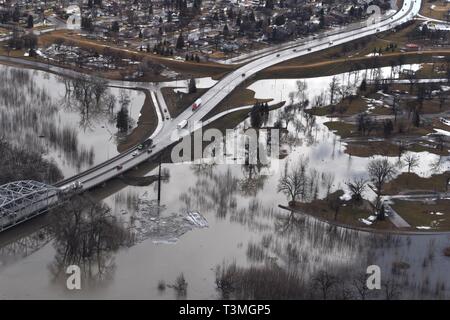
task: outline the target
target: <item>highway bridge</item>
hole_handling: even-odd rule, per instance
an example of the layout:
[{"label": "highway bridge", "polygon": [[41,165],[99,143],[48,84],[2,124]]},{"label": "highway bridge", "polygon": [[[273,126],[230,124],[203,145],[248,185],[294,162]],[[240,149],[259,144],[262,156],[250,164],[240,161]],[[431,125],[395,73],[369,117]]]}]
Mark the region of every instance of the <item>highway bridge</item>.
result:
[{"label": "highway bridge", "polygon": [[52,186],[40,182],[29,180],[12,182],[0,186],[0,232],[10,228],[20,223],[30,219],[44,212],[61,203],[60,189],[58,187]]},{"label": "highway bridge", "polygon": [[[153,145],[151,153],[146,150],[139,150],[135,147],[90,169],[58,183],[53,187],[47,186],[47,196],[42,194],[32,201],[27,201],[29,208],[20,202],[0,203],[0,215],[16,214],[21,217],[16,219],[14,225],[22,221],[27,217],[35,216],[44,211],[45,201],[48,201],[48,206],[56,205],[60,197],[65,194],[65,190],[71,189],[78,193],[88,190],[105,182],[157,156],[162,151],[176,142],[173,138],[175,134],[179,138],[192,133],[197,129],[201,120],[210,112],[229,94],[238,86],[260,71],[276,64],[371,35],[390,30],[414,18],[419,12],[421,5],[421,0],[405,0],[401,9],[372,23],[364,22],[350,25],[345,28],[328,32],[316,37],[309,37],[291,46],[276,47],[273,51],[263,53],[241,67],[228,74],[219,81],[202,96],[203,106],[194,113],[189,107],[177,117],[163,122],[159,127],[158,131],[152,135]],[[188,121],[187,130],[178,131],[177,126],[183,119]],[[2,188],[7,191],[13,186],[7,185]]]}]

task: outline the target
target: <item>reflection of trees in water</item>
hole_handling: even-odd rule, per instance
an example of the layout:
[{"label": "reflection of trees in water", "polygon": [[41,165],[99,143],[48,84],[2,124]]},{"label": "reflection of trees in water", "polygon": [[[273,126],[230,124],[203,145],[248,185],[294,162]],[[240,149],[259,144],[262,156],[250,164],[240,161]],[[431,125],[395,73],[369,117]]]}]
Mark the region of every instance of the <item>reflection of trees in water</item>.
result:
[{"label": "reflection of trees in water", "polygon": [[230,169],[228,168],[225,173],[218,173],[216,169],[209,173],[208,169],[202,170],[200,167],[199,171],[195,171],[199,174],[195,187],[189,187],[188,191],[180,195],[180,200],[184,202],[187,208],[195,206],[208,211],[214,211],[219,218],[225,218],[228,212],[236,210],[237,204],[236,194],[238,189],[238,179],[234,177]]},{"label": "reflection of trees in water", "polygon": [[191,171],[197,176],[211,176],[214,170],[215,167],[216,169],[216,163],[212,162],[213,163],[206,163],[194,164],[190,166]]},{"label": "reflection of trees in water", "polygon": [[56,252],[54,260],[49,267],[51,273],[55,279],[65,279],[65,271],[68,266],[74,264],[79,266],[82,271],[82,279],[89,284],[94,284],[101,283],[111,278],[115,270],[114,254],[121,246],[129,244],[130,238],[129,234],[110,212],[109,208],[84,197],[76,197],[69,202],[64,206],[53,213],[51,217],[51,230],[55,238],[54,245]]},{"label": "reflection of trees in water", "polygon": [[305,298],[305,288],[301,278],[293,274],[289,274],[283,269],[273,264],[269,264],[263,267],[257,266],[253,266],[249,268],[238,267],[235,262],[230,264],[225,264],[216,267],[216,287],[218,291],[220,299],[248,299],[252,300],[265,299],[280,299],[284,300],[293,299],[300,299]]},{"label": "reflection of trees in water", "polygon": [[255,164],[242,165],[242,170],[244,177],[239,180],[239,187],[240,193],[244,196],[248,197],[252,197],[256,196],[259,191],[262,190],[267,179],[267,175],[261,174],[261,170],[265,167],[259,163]]},{"label": "reflection of trees in water", "polygon": [[277,257],[278,263],[288,269],[301,267],[301,272],[306,276],[312,274],[315,270],[320,269],[345,265],[351,265],[356,261],[364,261],[366,254],[363,250],[364,246],[370,247],[366,237],[361,233],[346,229],[336,227],[320,222],[309,217],[300,215],[296,213],[284,211],[277,215],[274,222],[275,236],[269,245],[265,243],[267,254]]},{"label": "reflection of trees in water", "polygon": [[266,178],[258,178],[258,170],[254,168],[249,181],[249,176],[245,177],[241,180],[236,178],[229,167],[224,171],[220,171],[221,167],[215,165],[202,164],[190,166],[198,178],[194,187],[190,187],[187,192],[181,194],[180,199],[185,205],[188,210],[210,211],[215,213],[217,217],[222,218],[228,217],[230,221],[247,226],[250,230],[263,231],[271,228],[270,220],[273,215],[273,208],[263,208],[258,200],[253,197],[247,200],[238,197],[241,196],[248,197],[258,190],[253,187],[251,192],[247,191],[243,192],[241,187],[243,183],[249,185],[253,179],[260,180],[255,185],[259,188]]},{"label": "reflection of trees in water", "polygon": [[274,212],[273,208],[266,208],[262,207],[260,202],[254,198],[249,201],[247,208],[240,208],[236,210],[230,214],[230,221],[239,223],[245,226],[250,230],[260,232],[271,230],[273,229],[271,222],[274,216]]},{"label": "reflection of trees in water", "polygon": [[[63,105],[70,110],[78,112],[80,116],[80,127],[84,129],[92,129],[96,121],[105,119],[110,122],[113,122],[115,116],[114,111],[116,103],[116,97],[110,93],[106,81],[100,78],[93,76],[84,76],[75,79],[71,79],[63,77],[59,77],[59,79],[65,86],[65,95],[63,98]],[[129,97],[122,97],[121,95],[120,103],[126,107],[128,107],[129,101]]]},{"label": "reflection of trees in water", "polygon": [[[274,232],[265,232],[258,241],[252,241],[248,243],[246,252],[250,267],[238,267],[235,262],[229,263],[224,262],[216,268],[216,287],[220,298],[255,299],[287,299],[295,297],[301,299],[357,299],[444,298],[449,296],[445,281],[440,278],[430,279],[434,269],[426,270],[427,266],[432,263],[436,246],[434,239],[429,240],[428,251],[419,253],[414,250],[413,260],[409,260],[405,247],[411,246],[411,239],[389,234],[367,234],[337,227],[292,212],[276,214]],[[368,290],[366,286],[366,267],[374,264],[380,265],[382,271],[381,290]],[[414,270],[410,264],[414,263],[423,254],[425,255],[423,264]]]},{"label": "reflection of trees in water", "polygon": [[[216,267],[216,274],[215,285],[220,299],[265,299],[272,300],[276,299],[285,300],[294,299],[299,300],[304,299],[343,300],[388,299],[386,300],[398,299],[404,296],[408,296],[410,287],[395,277],[381,278],[381,290],[369,290],[366,285],[367,275],[364,270],[345,267],[318,270],[308,278],[303,277],[297,270],[287,270],[271,262],[260,265],[253,265],[247,268],[239,266],[235,263],[223,264]],[[426,297],[429,295],[420,295],[415,298]]]},{"label": "reflection of trees in water", "polygon": [[51,234],[47,228],[43,228],[32,233],[21,237],[11,242],[4,244],[0,245],[0,266],[4,267],[11,263],[13,263],[18,260],[26,257],[43,248],[46,244],[50,242],[52,238]]},{"label": "reflection of trees in water", "polygon": [[16,145],[25,146],[29,150],[40,153],[49,153],[49,147],[52,147],[63,152],[70,163],[80,165],[86,163],[92,163],[93,159],[93,150],[89,150],[79,145],[77,133],[73,127],[59,125],[60,120],[58,119],[59,111],[58,104],[56,104],[53,97],[45,88],[41,88],[34,75],[38,73],[29,71],[6,67],[2,67],[2,72],[0,74],[0,82],[2,85],[0,88],[0,135],[11,141]]},{"label": "reflection of trees in water", "polygon": [[54,183],[62,178],[62,173],[54,162],[43,159],[41,154],[28,150],[14,146],[0,138],[0,185],[13,181],[20,180],[34,180],[49,183]]}]

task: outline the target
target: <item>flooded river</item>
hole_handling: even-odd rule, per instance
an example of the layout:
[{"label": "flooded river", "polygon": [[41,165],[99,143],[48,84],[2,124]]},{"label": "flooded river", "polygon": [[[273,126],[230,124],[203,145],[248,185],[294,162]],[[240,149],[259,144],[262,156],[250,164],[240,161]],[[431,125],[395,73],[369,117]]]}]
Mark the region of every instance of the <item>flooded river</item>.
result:
[{"label": "flooded river", "polygon": [[[131,240],[116,245],[102,246],[102,252],[78,261],[83,271],[82,290],[67,291],[64,260],[78,239],[69,238],[68,234],[79,236],[84,240],[85,234],[63,232],[73,230],[62,221],[56,222],[57,228],[40,218],[3,236],[0,246],[0,299],[86,298],[189,299],[214,299],[224,297],[224,288],[218,289],[218,279],[224,279],[224,270],[234,270],[236,277],[251,277],[245,270],[278,268],[292,272],[305,283],[312,283],[319,271],[326,270],[338,276],[364,274],[368,265],[375,264],[381,266],[383,281],[400,291],[393,298],[412,297],[450,297],[450,277],[447,273],[450,266],[450,259],[442,254],[444,248],[450,246],[450,235],[399,235],[371,234],[332,227],[309,218],[292,214],[278,207],[287,203],[288,198],[277,190],[278,181],[286,166],[290,168],[303,159],[310,174],[317,176],[317,182],[310,190],[322,199],[328,192],[345,188],[345,183],[353,176],[365,176],[369,159],[349,156],[344,153],[345,144],[322,123],[329,120],[322,117],[309,118],[299,111],[289,125],[289,133],[283,136],[281,146],[287,153],[287,157],[266,167],[242,165],[221,165],[163,164],[163,169],[170,173],[170,178],[161,185],[161,203],[157,204],[157,182],[144,186],[130,186],[121,181],[112,181],[90,195],[111,209],[110,213],[119,227],[116,234],[127,233]],[[63,126],[74,125],[78,134],[79,148],[95,149],[93,163],[98,163],[117,153],[111,133],[116,131],[102,119],[86,130],[80,130],[80,113],[61,108],[61,100],[65,95],[64,84],[53,75],[30,71],[28,81],[35,82],[34,87],[51,102],[46,104],[56,109],[49,117]],[[271,98],[277,101],[289,100],[289,93],[295,90],[295,80],[261,80],[249,87],[256,92],[256,98]],[[71,165],[59,149],[51,148],[46,155],[54,160],[67,176],[83,168]],[[437,160],[433,154],[421,153],[422,164],[414,169],[421,177],[430,175],[429,163]],[[143,94],[130,90],[130,113],[134,119],[140,115],[138,106],[143,104]],[[319,88],[324,79],[306,79],[309,88],[307,94],[310,100],[320,93]],[[138,169],[134,175],[156,176],[158,169],[149,165]],[[253,280],[255,288],[265,281],[279,281],[268,271],[263,278]],[[187,291],[182,295],[176,285],[181,273],[187,284]],[[279,118],[280,110],[270,112],[268,124],[272,124]],[[241,297],[252,298],[256,296],[247,293],[248,288],[241,288]],[[445,158],[438,171],[448,171],[448,162]],[[238,132],[248,126],[248,120],[237,127]],[[110,89],[112,95],[121,96],[118,90]],[[27,135],[14,141],[22,144]],[[385,298],[381,291],[373,297]],[[201,216],[191,216],[191,212],[198,212]]]}]

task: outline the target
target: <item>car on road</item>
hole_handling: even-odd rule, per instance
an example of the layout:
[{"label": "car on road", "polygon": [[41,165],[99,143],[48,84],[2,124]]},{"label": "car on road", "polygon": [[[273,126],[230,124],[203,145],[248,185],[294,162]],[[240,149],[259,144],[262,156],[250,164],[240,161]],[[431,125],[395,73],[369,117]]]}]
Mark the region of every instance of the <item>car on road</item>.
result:
[{"label": "car on road", "polygon": [[116,171],[117,169],[118,171],[123,169],[123,166],[121,165],[117,165],[116,167]]},{"label": "car on road", "polygon": [[280,57],[280,54],[277,54],[276,57]]},{"label": "car on road", "polygon": [[138,150],[142,150],[144,147],[144,145],[143,144],[139,144],[137,148]]},{"label": "car on road", "polygon": [[307,51],[311,51],[311,48],[308,48]]},{"label": "car on road", "polygon": [[64,193],[69,193],[78,189],[80,189],[84,186],[83,185],[80,181],[76,180],[78,181],[73,182],[68,185],[64,186],[60,188],[60,191]]},{"label": "car on road", "polygon": [[78,180],[76,181],[72,184],[73,188],[73,190],[75,190],[82,189],[83,187],[83,185],[81,181]]},{"label": "car on road", "polygon": [[153,143],[153,139],[150,138],[146,140],[141,144],[145,147],[143,148],[147,148],[152,147]]},{"label": "car on road", "polygon": [[148,149],[147,152],[148,154],[152,153],[152,149]]},{"label": "car on road", "polygon": [[185,119],[183,120],[179,123],[177,125],[177,129],[180,130],[186,126],[187,124],[187,120]]},{"label": "car on road", "polygon": [[133,157],[135,157],[139,154],[138,151],[134,151],[132,154]]},{"label": "car on road", "polygon": [[293,52],[296,52],[297,50],[298,49],[293,49]]},{"label": "car on road", "polygon": [[332,45],[333,43],[334,42],[330,40],[329,43],[329,45]]},{"label": "car on road", "polygon": [[245,77],[245,73],[244,74],[243,72],[242,77]]}]

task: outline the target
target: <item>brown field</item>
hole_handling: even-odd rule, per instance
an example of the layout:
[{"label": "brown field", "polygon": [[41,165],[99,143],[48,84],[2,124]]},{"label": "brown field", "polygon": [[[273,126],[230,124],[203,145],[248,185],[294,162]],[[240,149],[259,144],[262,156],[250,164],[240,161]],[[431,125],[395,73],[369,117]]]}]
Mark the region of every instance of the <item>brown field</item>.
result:
[{"label": "brown field", "polygon": [[118,146],[118,151],[123,152],[132,147],[136,145],[149,136],[156,128],[158,124],[158,120],[156,112],[150,94],[147,90],[140,90],[145,93],[145,97],[144,104],[141,110],[141,115],[138,121],[137,126],[126,138],[125,141],[121,142]]},{"label": "brown field", "polygon": [[360,204],[355,204],[351,201],[345,203],[345,206],[342,205],[337,215],[337,219],[335,221],[335,212],[330,207],[327,200],[319,199],[307,203],[297,202],[291,208],[298,210],[303,213],[325,220],[333,224],[338,224],[361,228],[361,227],[379,230],[394,230],[397,228],[387,219],[381,221],[377,221],[368,227],[358,219],[362,218],[367,219],[373,212],[373,208],[368,201],[364,201]]},{"label": "brown field", "polygon": [[[431,230],[438,231],[445,231],[450,230],[450,200],[438,200],[434,202],[408,201],[396,200],[392,206],[392,208],[413,227],[422,226],[428,226],[432,228]],[[438,212],[444,214],[442,215],[430,214]]]},{"label": "brown field", "polygon": [[[438,1],[422,0],[422,7],[420,11],[420,15],[421,14],[424,16],[440,20],[445,20],[446,13],[450,10],[450,5],[449,3],[445,3],[445,1]],[[433,5],[435,6],[432,10],[431,7]]]},{"label": "brown field", "polygon": [[163,95],[170,113],[172,117],[176,117],[187,108],[198,98],[209,89],[197,89],[197,92],[191,94],[181,93],[175,93],[174,88],[166,87],[161,89]]},{"label": "brown field", "polygon": [[431,177],[427,178],[423,178],[414,173],[403,173],[391,181],[386,184],[383,189],[383,193],[392,195],[407,191],[423,190],[435,192],[446,192],[446,187],[447,179],[450,178],[450,172],[445,174],[432,175]]},{"label": "brown field", "polygon": [[[254,103],[258,102],[270,102],[272,99],[257,99],[253,96],[255,96],[255,92],[245,88],[251,84],[245,83],[238,87],[221,102],[211,112],[206,115],[204,119],[208,119],[221,112],[231,109],[243,106],[256,104]],[[247,113],[250,111],[246,111]]]}]

